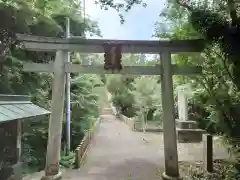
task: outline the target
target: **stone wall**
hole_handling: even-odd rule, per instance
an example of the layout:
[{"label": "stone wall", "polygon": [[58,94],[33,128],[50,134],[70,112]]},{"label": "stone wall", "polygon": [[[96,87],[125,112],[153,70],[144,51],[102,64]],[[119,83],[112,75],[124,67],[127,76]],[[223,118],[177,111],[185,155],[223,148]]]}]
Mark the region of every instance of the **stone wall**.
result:
[{"label": "stone wall", "polygon": [[135,124],[135,122],[133,118],[129,118],[121,114],[120,115],[120,120],[121,120],[127,124],[130,128],[130,129],[134,131],[135,129],[136,131],[135,127],[136,129]]},{"label": "stone wall", "polygon": [[[143,131],[142,127],[141,122],[137,121],[136,120],[135,118],[137,117],[131,118],[129,118],[121,114],[120,115],[120,120],[127,124],[130,128],[130,129],[134,131],[143,132]],[[152,126],[151,126],[150,122],[148,127],[147,125],[146,132],[163,132],[163,131],[162,127]]]},{"label": "stone wall", "polygon": [[76,153],[75,156],[75,163],[77,168],[81,168],[80,167],[86,155],[88,148],[91,143],[92,138],[93,140],[94,135],[98,129],[100,125],[101,121],[101,120],[99,117],[97,120],[89,131],[85,133],[85,135],[78,147],[76,148],[75,153]]}]

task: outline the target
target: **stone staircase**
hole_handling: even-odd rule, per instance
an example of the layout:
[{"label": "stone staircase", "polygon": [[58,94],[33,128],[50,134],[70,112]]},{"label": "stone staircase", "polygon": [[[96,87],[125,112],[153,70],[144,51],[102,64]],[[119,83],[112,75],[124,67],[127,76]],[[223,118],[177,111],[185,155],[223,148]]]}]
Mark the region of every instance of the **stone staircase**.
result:
[{"label": "stone staircase", "polygon": [[106,107],[105,109],[104,107],[102,114],[104,115],[108,115],[113,114],[112,108],[108,107]]},{"label": "stone staircase", "polygon": [[113,115],[114,114],[113,109],[111,106],[111,101],[110,103],[108,99],[108,102],[105,103],[102,110],[101,115]]}]

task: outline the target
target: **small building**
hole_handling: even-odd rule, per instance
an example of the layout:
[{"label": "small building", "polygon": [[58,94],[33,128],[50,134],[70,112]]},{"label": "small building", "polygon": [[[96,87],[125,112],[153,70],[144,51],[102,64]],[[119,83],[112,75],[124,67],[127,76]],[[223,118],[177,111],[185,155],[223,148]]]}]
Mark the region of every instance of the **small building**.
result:
[{"label": "small building", "polygon": [[29,96],[17,95],[10,95],[0,94],[0,180],[9,180],[7,179],[16,180],[22,180],[22,164],[20,160],[21,154],[21,138],[22,134],[21,129],[22,121],[27,119],[32,118],[43,115],[49,115],[50,112],[32,103]]}]

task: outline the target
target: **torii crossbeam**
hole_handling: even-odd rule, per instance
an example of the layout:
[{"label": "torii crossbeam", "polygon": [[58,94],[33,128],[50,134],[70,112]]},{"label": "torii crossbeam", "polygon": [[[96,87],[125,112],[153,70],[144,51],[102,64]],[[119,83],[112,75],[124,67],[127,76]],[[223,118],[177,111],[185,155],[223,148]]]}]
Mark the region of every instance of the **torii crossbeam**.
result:
[{"label": "torii crossbeam", "polygon": [[183,52],[198,52],[202,50],[204,46],[204,41],[200,39],[192,40],[160,40],[162,41],[156,40],[120,40],[98,39],[86,39],[75,37],[71,37],[67,39],[62,38],[48,37],[43,37],[33,36],[22,34],[17,34],[17,39],[23,43],[27,49],[37,51],[60,51],[60,50],[73,52],[90,53],[104,53],[104,44],[121,44],[122,48],[122,53],[137,53],[154,54],[158,54],[164,52],[178,53]]},{"label": "torii crossbeam", "polygon": [[[49,133],[46,162],[45,175],[41,180],[58,179],[62,176],[59,170],[60,148],[61,143],[62,125],[65,85],[65,73],[75,72],[73,73],[96,74],[112,73],[127,74],[150,75],[161,75],[163,115],[164,141],[165,165],[165,172],[162,178],[167,179],[171,177],[176,179],[179,178],[178,156],[177,149],[176,132],[174,106],[173,91],[173,84],[172,75],[176,74],[181,75],[201,74],[201,67],[191,66],[187,66],[179,67],[171,63],[171,53],[192,52],[199,52],[203,50],[204,46],[204,40],[184,40],[148,41],[113,40],[73,38],[68,39],[48,37],[40,37],[18,34],[18,40],[22,42],[26,49],[37,51],[52,51],[56,52],[56,57],[54,63],[50,64],[45,64],[29,63],[24,65],[24,71],[31,72],[54,72],[51,113],[49,125]],[[161,65],[147,67],[139,66],[135,67],[127,66],[118,72],[110,72],[104,70],[103,66],[83,66],[75,64],[68,64],[66,60],[67,52],[98,53],[104,53],[104,45],[107,44],[121,44],[123,54],[124,53],[137,53],[160,54],[161,61]]]}]

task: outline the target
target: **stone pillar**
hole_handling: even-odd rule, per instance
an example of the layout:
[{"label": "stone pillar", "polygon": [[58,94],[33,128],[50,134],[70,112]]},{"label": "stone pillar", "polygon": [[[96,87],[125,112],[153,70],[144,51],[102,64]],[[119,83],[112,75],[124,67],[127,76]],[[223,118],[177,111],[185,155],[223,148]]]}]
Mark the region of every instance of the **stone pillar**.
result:
[{"label": "stone pillar", "polygon": [[61,172],[59,172],[59,163],[60,159],[61,143],[62,131],[63,109],[64,105],[65,85],[65,59],[67,59],[67,53],[63,51],[57,51],[56,56],[54,64],[54,74],[52,90],[52,96],[51,113],[49,122],[48,137],[47,153],[45,171],[45,176],[42,177],[42,180],[57,180],[61,179]]},{"label": "stone pillar", "polygon": [[173,92],[172,68],[171,59],[171,53],[169,52],[165,52],[161,54],[161,65],[162,71],[163,73],[161,77],[162,93],[163,118],[163,122],[164,144],[165,166],[165,171],[163,174],[163,178],[164,180],[175,179],[180,179],[179,176],[178,155],[177,148],[176,131],[174,103]]},{"label": "stone pillar", "polygon": [[185,87],[187,86],[183,87],[179,87],[178,90],[177,95],[178,93],[178,111],[179,119],[177,119],[177,132],[178,142],[182,143],[197,142],[201,142],[202,140],[202,135],[204,131],[200,129],[198,129],[196,121],[188,119],[188,91],[190,90]]},{"label": "stone pillar", "polygon": [[179,120],[186,121],[188,120],[188,99],[186,91],[185,92],[183,88],[179,88],[178,91],[178,110]]}]

